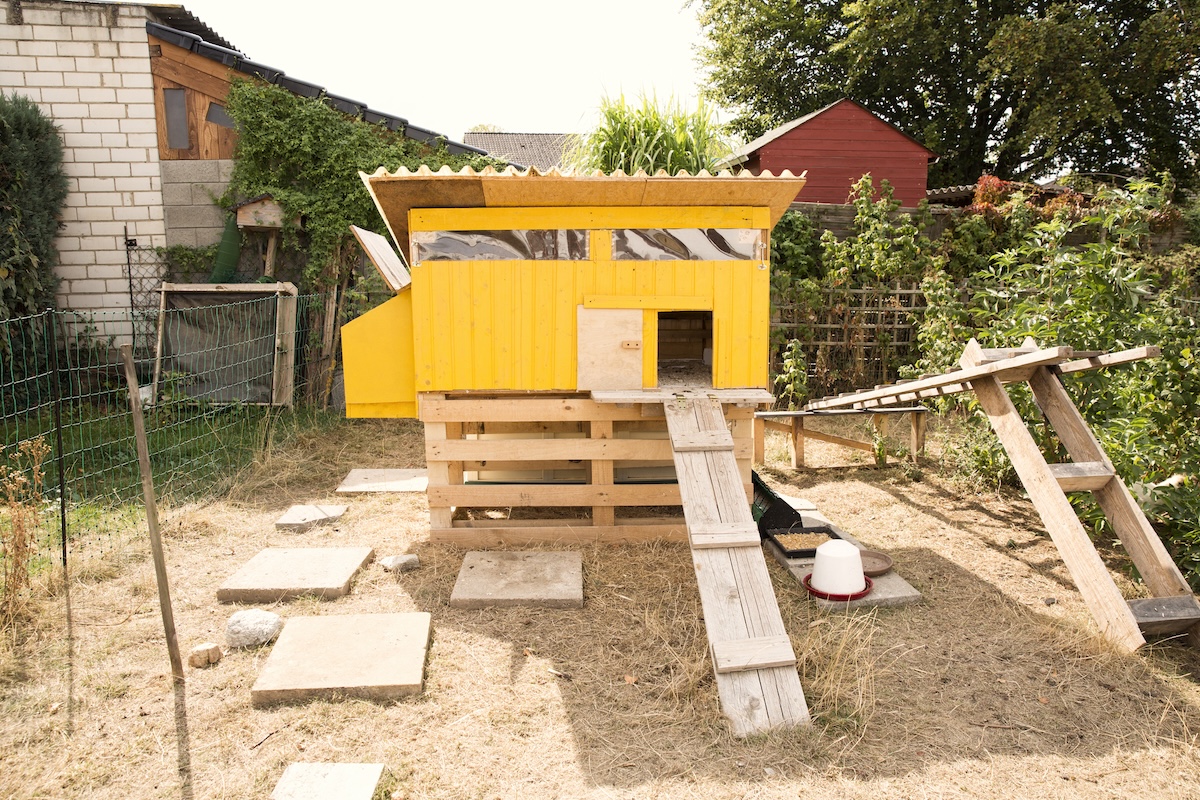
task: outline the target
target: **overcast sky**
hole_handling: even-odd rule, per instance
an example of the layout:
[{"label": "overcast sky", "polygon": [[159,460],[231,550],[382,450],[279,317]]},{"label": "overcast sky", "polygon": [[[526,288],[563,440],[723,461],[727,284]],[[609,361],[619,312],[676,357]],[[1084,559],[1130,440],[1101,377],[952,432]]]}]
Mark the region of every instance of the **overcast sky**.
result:
[{"label": "overcast sky", "polygon": [[606,0],[600,3],[565,0],[449,0],[445,2],[402,0],[336,0],[319,4],[280,0],[181,0],[186,8],[250,58],[350,98],[458,140],[469,127],[486,122],[508,132],[579,132],[590,128],[601,97],[655,92],[661,101],[673,96],[695,106],[699,76],[693,51],[700,38],[696,9],[685,7],[685,0]]}]

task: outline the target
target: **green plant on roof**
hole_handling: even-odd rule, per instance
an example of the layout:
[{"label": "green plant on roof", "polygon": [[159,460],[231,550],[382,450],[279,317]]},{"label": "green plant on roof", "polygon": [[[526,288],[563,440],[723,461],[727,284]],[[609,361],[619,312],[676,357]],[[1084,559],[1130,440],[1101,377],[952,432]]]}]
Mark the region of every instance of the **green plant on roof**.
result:
[{"label": "green plant on roof", "polygon": [[722,127],[717,125],[712,109],[700,101],[694,111],[687,111],[682,104],[672,99],[661,105],[655,99],[642,95],[637,103],[629,102],[623,95],[615,99],[606,98],[601,101],[598,125],[589,133],[575,139],[566,154],[567,165],[580,169],[611,173],[619,169],[631,174],[640,169],[652,174],[661,169],[673,174],[683,170],[693,174],[703,170],[713,171],[717,163],[730,152]]}]

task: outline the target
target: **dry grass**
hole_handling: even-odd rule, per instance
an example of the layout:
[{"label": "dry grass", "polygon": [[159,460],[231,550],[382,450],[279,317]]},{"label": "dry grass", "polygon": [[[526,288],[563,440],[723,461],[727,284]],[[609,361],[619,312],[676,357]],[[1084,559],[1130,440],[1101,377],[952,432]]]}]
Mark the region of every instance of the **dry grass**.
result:
[{"label": "dry grass", "polygon": [[[268,651],[235,651],[213,669],[189,671],[185,694],[173,697],[150,564],[133,546],[72,585],[74,655],[66,653],[62,588],[42,587],[37,622],[25,644],[0,659],[0,796],[23,798],[265,797],[288,763],[303,760],[376,761],[387,764],[386,793],[408,798],[1062,797],[1200,797],[1200,694],[1191,676],[1199,663],[1194,651],[1165,643],[1133,657],[1113,653],[1093,636],[1089,618],[1027,502],[994,494],[964,495],[929,475],[914,484],[897,469],[766,470],[781,490],[810,499],[851,534],[893,555],[899,569],[927,598],[920,606],[849,615],[819,611],[790,576],[770,565],[785,623],[791,631],[815,725],[737,741],[726,732],[706,654],[701,611],[686,547],[670,545],[583,548],[586,607],[580,610],[457,610],[447,606],[462,551],[426,542],[427,513],[421,496],[356,497],[338,525],[297,535],[275,532],[271,522],[292,502],[334,501],[333,488],[351,466],[420,466],[420,437],[414,428],[379,423],[347,425],[298,442],[255,468],[229,501],[169,515],[167,548],[177,623],[184,647],[219,637],[232,608],[215,603],[215,588],[264,545],[369,544],[380,554],[416,552],[423,566],[396,579],[374,565],[361,574],[351,595],[332,602],[302,600],[277,607],[284,616],[422,610],[433,613],[434,635],[423,696],[397,703],[327,702],[253,710],[248,691]],[[845,463],[845,453],[811,446],[812,463]]]}]

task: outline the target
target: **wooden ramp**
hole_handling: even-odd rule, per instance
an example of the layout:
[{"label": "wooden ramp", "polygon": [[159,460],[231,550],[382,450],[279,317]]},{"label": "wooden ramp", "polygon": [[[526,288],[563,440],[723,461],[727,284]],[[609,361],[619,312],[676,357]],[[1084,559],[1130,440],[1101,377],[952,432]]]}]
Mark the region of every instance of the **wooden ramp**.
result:
[{"label": "wooden ramp", "polygon": [[[1041,348],[1030,338],[1018,349],[986,350],[973,338],[963,352],[958,370],[905,383],[813,401],[806,409],[849,408],[874,408],[921,398],[973,390],[1103,635],[1129,652],[1145,644],[1144,634],[1157,635],[1194,631],[1200,622],[1200,607],[1189,586],[1062,384],[1062,375],[1154,357],[1159,349],[1150,346],[1109,354],[1089,354],[1082,359],[1069,347]],[[1068,492],[1091,491],[1154,597],[1125,601],[1066,496]],[[1072,461],[1064,463],[1047,463],[1003,384],[1027,381],[1039,409]]]},{"label": "wooden ramp", "polygon": [[721,704],[736,736],[746,736],[782,726],[793,726],[809,722],[809,713],[795,664],[796,659],[775,598],[756,527],[734,455],[733,442],[718,399],[681,397],[664,402],[664,406]]}]

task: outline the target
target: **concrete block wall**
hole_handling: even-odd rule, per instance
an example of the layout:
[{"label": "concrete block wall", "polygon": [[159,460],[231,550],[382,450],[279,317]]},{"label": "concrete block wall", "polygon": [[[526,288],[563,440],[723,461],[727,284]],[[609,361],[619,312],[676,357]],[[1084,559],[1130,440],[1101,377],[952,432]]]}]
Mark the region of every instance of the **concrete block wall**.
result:
[{"label": "concrete block wall", "polygon": [[234,160],[177,160],[160,162],[167,245],[206,246],[219,243],[229,213],[214,204],[214,199],[224,194],[232,175]]},{"label": "concrete block wall", "polygon": [[65,167],[70,185],[59,240],[59,307],[78,310],[129,309],[130,302],[124,243],[126,232],[142,246],[166,245],[164,213],[145,10],[138,5],[28,0],[20,4],[19,21],[10,7],[0,10],[0,89],[30,97],[55,123],[63,134]]}]

